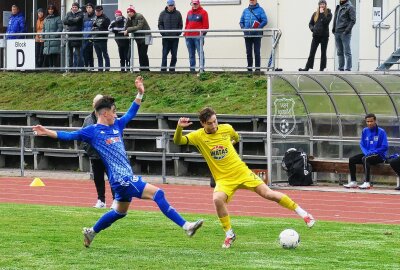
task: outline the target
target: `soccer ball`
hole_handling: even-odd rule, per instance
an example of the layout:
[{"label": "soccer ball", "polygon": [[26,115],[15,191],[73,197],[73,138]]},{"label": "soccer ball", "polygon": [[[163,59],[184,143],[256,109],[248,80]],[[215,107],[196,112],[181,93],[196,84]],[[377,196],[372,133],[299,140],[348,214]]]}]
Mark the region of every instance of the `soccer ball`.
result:
[{"label": "soccer ball", "polygon": [[286,249],[293,249],[297,247],[299,245],[300,241],[300,237],[298,233],[295,230],[291,229],[286,229],[282,231],[279,236],[279,242],[282,247]]}]

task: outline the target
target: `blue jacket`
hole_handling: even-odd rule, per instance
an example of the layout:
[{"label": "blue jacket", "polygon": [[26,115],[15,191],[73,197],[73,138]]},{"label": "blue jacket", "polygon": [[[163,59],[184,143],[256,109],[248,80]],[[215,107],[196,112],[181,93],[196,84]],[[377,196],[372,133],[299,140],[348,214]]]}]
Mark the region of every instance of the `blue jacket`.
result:
[{"label": "blue jacket", "polygon": [[[268,21],[266,14],[263,8],[259,6],[258,2],[256,5],[249,5],[249,7],[245,9],[244,10],[240,19],[240,25],[241,29],[252,29],[254,23],[256,20],[259,24],[257,28],[262,28],[267,25]],[[261,32],[253,32],[245,31],[244,34],[247,35],[260,35],[263,33]]]},{"label": "blue jacket", "polygon": [[364,155],[367,156],[374,154],[378,154],[383,158],[381,159],[386,160],[386,155],[388,148],[387,135],[384,129],[380,128],[377,126],[372,129],[367,128],[369,127],[363,129],[361,138],[360,143],[360,147]]},{"label": "blue jacket", "polygon": [[[6,33],[24,33],[25,31],[25,19],[22,13],[20,12],[12,16],[11,14],[11,16],[9,20],[7,29]],[[25,37],[23,36],[8,36],[7,39],[22,39]]]},{"label": "blue jacket", "polygon": [[[90,13],[86,13],[84,16],[83,21],[83,27],[82,31],[86,32],[91,31],[92,31],[93,24],[96,18],[95,13],[89,14]],[[83,36],[84,38],[88,38],[92,36],[89,34],[84,34]]]}]

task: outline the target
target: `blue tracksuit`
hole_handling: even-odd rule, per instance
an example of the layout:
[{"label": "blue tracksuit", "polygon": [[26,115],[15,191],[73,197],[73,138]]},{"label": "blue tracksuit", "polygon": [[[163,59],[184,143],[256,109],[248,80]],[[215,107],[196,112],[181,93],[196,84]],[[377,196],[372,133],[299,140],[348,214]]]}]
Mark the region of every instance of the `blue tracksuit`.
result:
[{"label": "blue tracksuit", "polygon": [[388,148],[387,135],[384,129],[380,128],[376,125],[375,127],[371,129],[367,127],[363,129],[361,138],[360,143],[360,147],[364,155],[367,156],[374,154],[379,154],[379,155],[384,161],[386,158],[386,156]]}]

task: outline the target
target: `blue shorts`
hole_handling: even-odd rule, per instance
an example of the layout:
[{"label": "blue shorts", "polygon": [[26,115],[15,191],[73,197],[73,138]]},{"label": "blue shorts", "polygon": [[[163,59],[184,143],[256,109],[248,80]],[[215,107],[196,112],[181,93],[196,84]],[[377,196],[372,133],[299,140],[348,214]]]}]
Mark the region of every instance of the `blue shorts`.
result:
[{"label": "blue shorts", "polygon": [[115,193],[115,200],[121,202],[131,202],[133,197],[140,198],[142,197],[142,194],[147,183],[143,181],[141,176],[133,176],[133,178],[127,179],[122,183],[117,181],[113,183],[112,187]]}]

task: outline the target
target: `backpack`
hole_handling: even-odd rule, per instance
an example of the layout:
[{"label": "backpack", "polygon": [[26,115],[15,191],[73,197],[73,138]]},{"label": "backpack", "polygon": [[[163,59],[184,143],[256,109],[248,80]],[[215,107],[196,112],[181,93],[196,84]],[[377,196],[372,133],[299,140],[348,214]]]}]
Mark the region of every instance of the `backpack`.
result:
[{"label": "backpack", "polygon": [[308,163],[308,156],[305,152],[296,150],[295,148],[289,148],[286,152],[282,160],[282,168],[286,171],[288,178],[289,185],[296,186],[308,186],[313,184],[312,177],[312,169],[311,164]]}]

